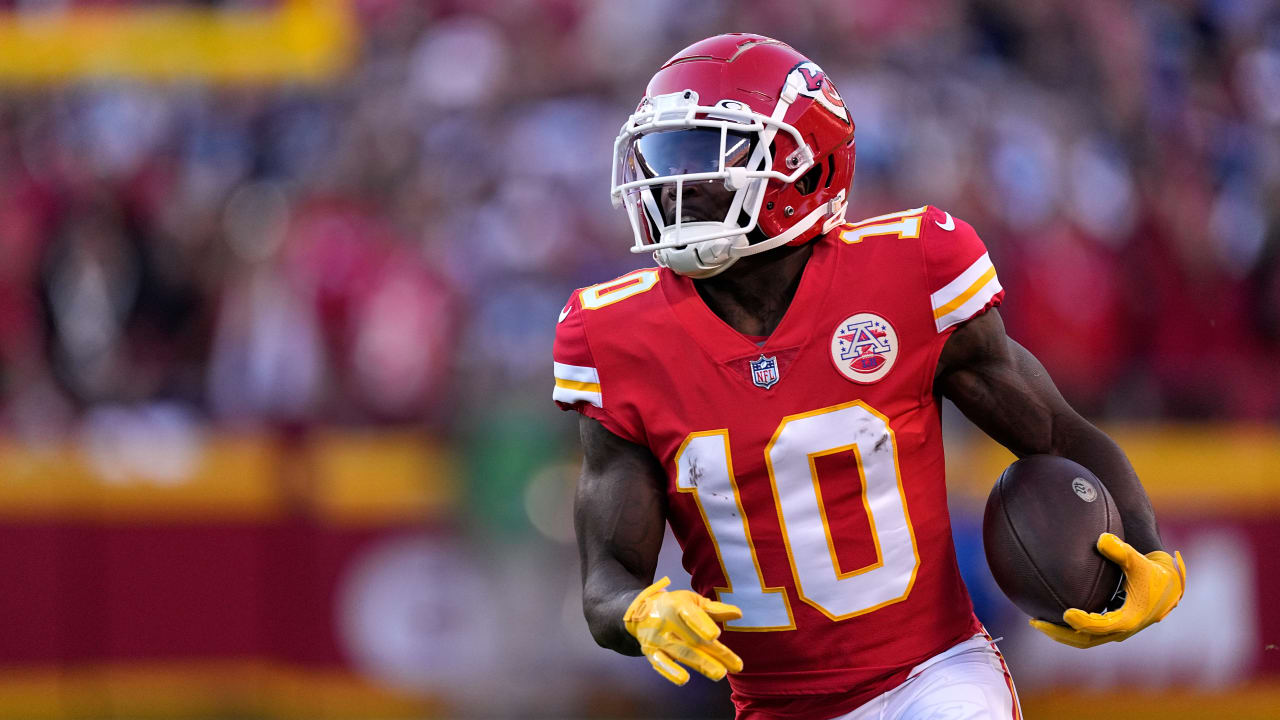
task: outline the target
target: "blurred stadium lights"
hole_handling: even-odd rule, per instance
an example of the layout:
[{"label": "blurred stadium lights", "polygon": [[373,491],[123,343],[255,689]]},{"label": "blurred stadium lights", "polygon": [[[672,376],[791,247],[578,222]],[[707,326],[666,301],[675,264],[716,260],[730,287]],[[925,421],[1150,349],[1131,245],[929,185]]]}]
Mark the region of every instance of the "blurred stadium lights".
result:
[{"label": "blurred stadium lights", "polygon": [[270,3],[227,3],[225,8],[208,4],[110,3],[80,7],[77,2],[20,4],[18,11],[0,13],[0,84],[118,78],[157,80],[199,79],[216,82],[317,81],[329,79],[348,66],[353,56],[355,34],[349,4],[341,0],[280,0]]}]

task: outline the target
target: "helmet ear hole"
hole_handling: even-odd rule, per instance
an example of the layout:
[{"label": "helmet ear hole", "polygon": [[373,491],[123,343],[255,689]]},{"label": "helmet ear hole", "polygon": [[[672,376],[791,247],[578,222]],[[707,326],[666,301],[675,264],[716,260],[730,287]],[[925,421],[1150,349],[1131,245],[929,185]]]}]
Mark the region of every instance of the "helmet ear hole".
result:
[{"label": "helmet ear hole", "polygon": [[816,165],[795,181],[795,186],[798,192],[802,195],[808,195],[816,190],[822,178],[823,168],[822,164],[814,164]]}]

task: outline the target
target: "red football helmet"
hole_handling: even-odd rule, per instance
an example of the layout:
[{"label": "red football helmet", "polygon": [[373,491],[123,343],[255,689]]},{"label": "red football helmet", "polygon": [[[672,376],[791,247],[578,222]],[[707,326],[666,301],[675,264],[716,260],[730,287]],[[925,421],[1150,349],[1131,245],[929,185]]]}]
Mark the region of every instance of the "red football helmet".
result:
[{"label": "red football helmet", "polygon": [[[815,63],[780,41],[753,34],[725,34],[702,40],[675,54],[653,77],[640,104],[622,128],[615,142],[611,196],[615,204],[626,207],[636,241],[632,252],[653,251],[657,262],[690,277],[708,277],[726,269],[735,259],[789,243],[799,244],[842,223],[855,164],[854,125],[833,83]],[[681,207],[687,183],[720,183],[734,195],[723,221],[686,220]],[[669,224],[653,191],[674,190],[675,210]],[[758,227],[765,240],[750,244],[746,235]]]}]

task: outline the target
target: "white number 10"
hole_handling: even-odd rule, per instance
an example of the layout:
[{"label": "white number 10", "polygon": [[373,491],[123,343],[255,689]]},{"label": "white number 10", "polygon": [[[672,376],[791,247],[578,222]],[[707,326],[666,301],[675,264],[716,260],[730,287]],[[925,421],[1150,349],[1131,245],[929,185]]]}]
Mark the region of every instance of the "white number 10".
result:
[{"label": "white number 10", "polygon": [[[800,599],[835,621],[864,614],[907,598],[915,579],[919,560],[898,466],[896,440],[886,418],[859,401],[784,417],[764,453],[783,541]],[[785,630],[796,627],[784,587],[766,587],[733,471],[727,429],[689,434],[675,455],[678,490],[692,493],[717,551],[728,587],[716,588],[720,600],[741,607],[743,618],[726,623],[726,629],[749,631]],[[856,458],[862,487],[862,499],[876,551],[876,561],[864,567],[845,571],[840,567],[815,464],[817,457],[851,451]]]}]

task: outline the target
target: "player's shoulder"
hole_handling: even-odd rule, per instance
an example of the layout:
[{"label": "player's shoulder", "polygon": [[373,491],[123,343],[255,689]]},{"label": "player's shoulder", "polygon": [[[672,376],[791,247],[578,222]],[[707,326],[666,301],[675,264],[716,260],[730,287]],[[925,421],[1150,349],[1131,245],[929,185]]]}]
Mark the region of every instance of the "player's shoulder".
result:
[{"label": "player's shoulder", "polygon": [[936,327],[940,333],[1002,302],[1004,292],[986,245],[969,223],[954,216],[949,212],[933,206],[926,206],[926,212],[922,217],[922,228],[920,239]]},{"label": "player's shoulder", "polygon": [[649,292],[658,287],[666,272],[657,267],[647,267],[630,271],[612,279],[575,290],[574,296],[583,311],[603,310],[607,308],[614,314],[637,311],[661,299],[661,294]]},{"label": "player's shoulder", "polygon": [[575,315],[584,323],[586,317],[597,317],[615,322],[627,315],[639,314],[652,308],[653,304],[663,301],[662,292],[656,292],[665,274],[659,267],[650,267],[633,270],[606,281],[575,289],[571,294],[560,315],[559,324],[563,326],[570,317]]},{"label": "player's shoulder", "polygon": [[928,204],[922,216],[920,237],[923,244],[965,246],[983,243],[975,229],[966,221],[953,215],[948,211]]},{"label": "player's shoulder", "polygon": [[848,222],[837,228],[835,234],[844,245],[855,245],[871,240],[918,240],[922,243],[946,243],[950,241],[966,241],[977,236],[972,226],[947,211],[932,205],[924,205],[917,207],[878,215]]},{"label": "player's shoulder", "polygon": [[607,281],[575,289],[561,311],[557,322],[555,338],[555,351],[557,358],[585,360],[590,354],[590,342],[606,342],[611,334],[634,332],[646,318],[653,316],[654,303],[665,302],[659,287],[666,272],[651,266],[631,271]]},{"label": "player's shoulder", "polygon": [[913,208],[854,221],[840,227],[837,233],[840,245],[870,248],[887,242],[904,254],[898,257],[902,268],[919,267],[923,272],[937,328],[940,332],[1000,302],[1004,293],[985,244],[971,224],[932,204]]},{"label": "player's shoulder", "polygon": [[629,389],[628,374],[620,369],[634,365],[636,353],[660,343],[662,314],[656,304],[666,302],[660,286],[663,281],[670,281],[670,271],[656,268],[640,268],[604,282],[574,290],[559,315],[553,345],[554,401],[563,409],[575,409],[600,421],[614,434],[636,443],[643,442],[643,430],[626,399],[634,393]]}]

